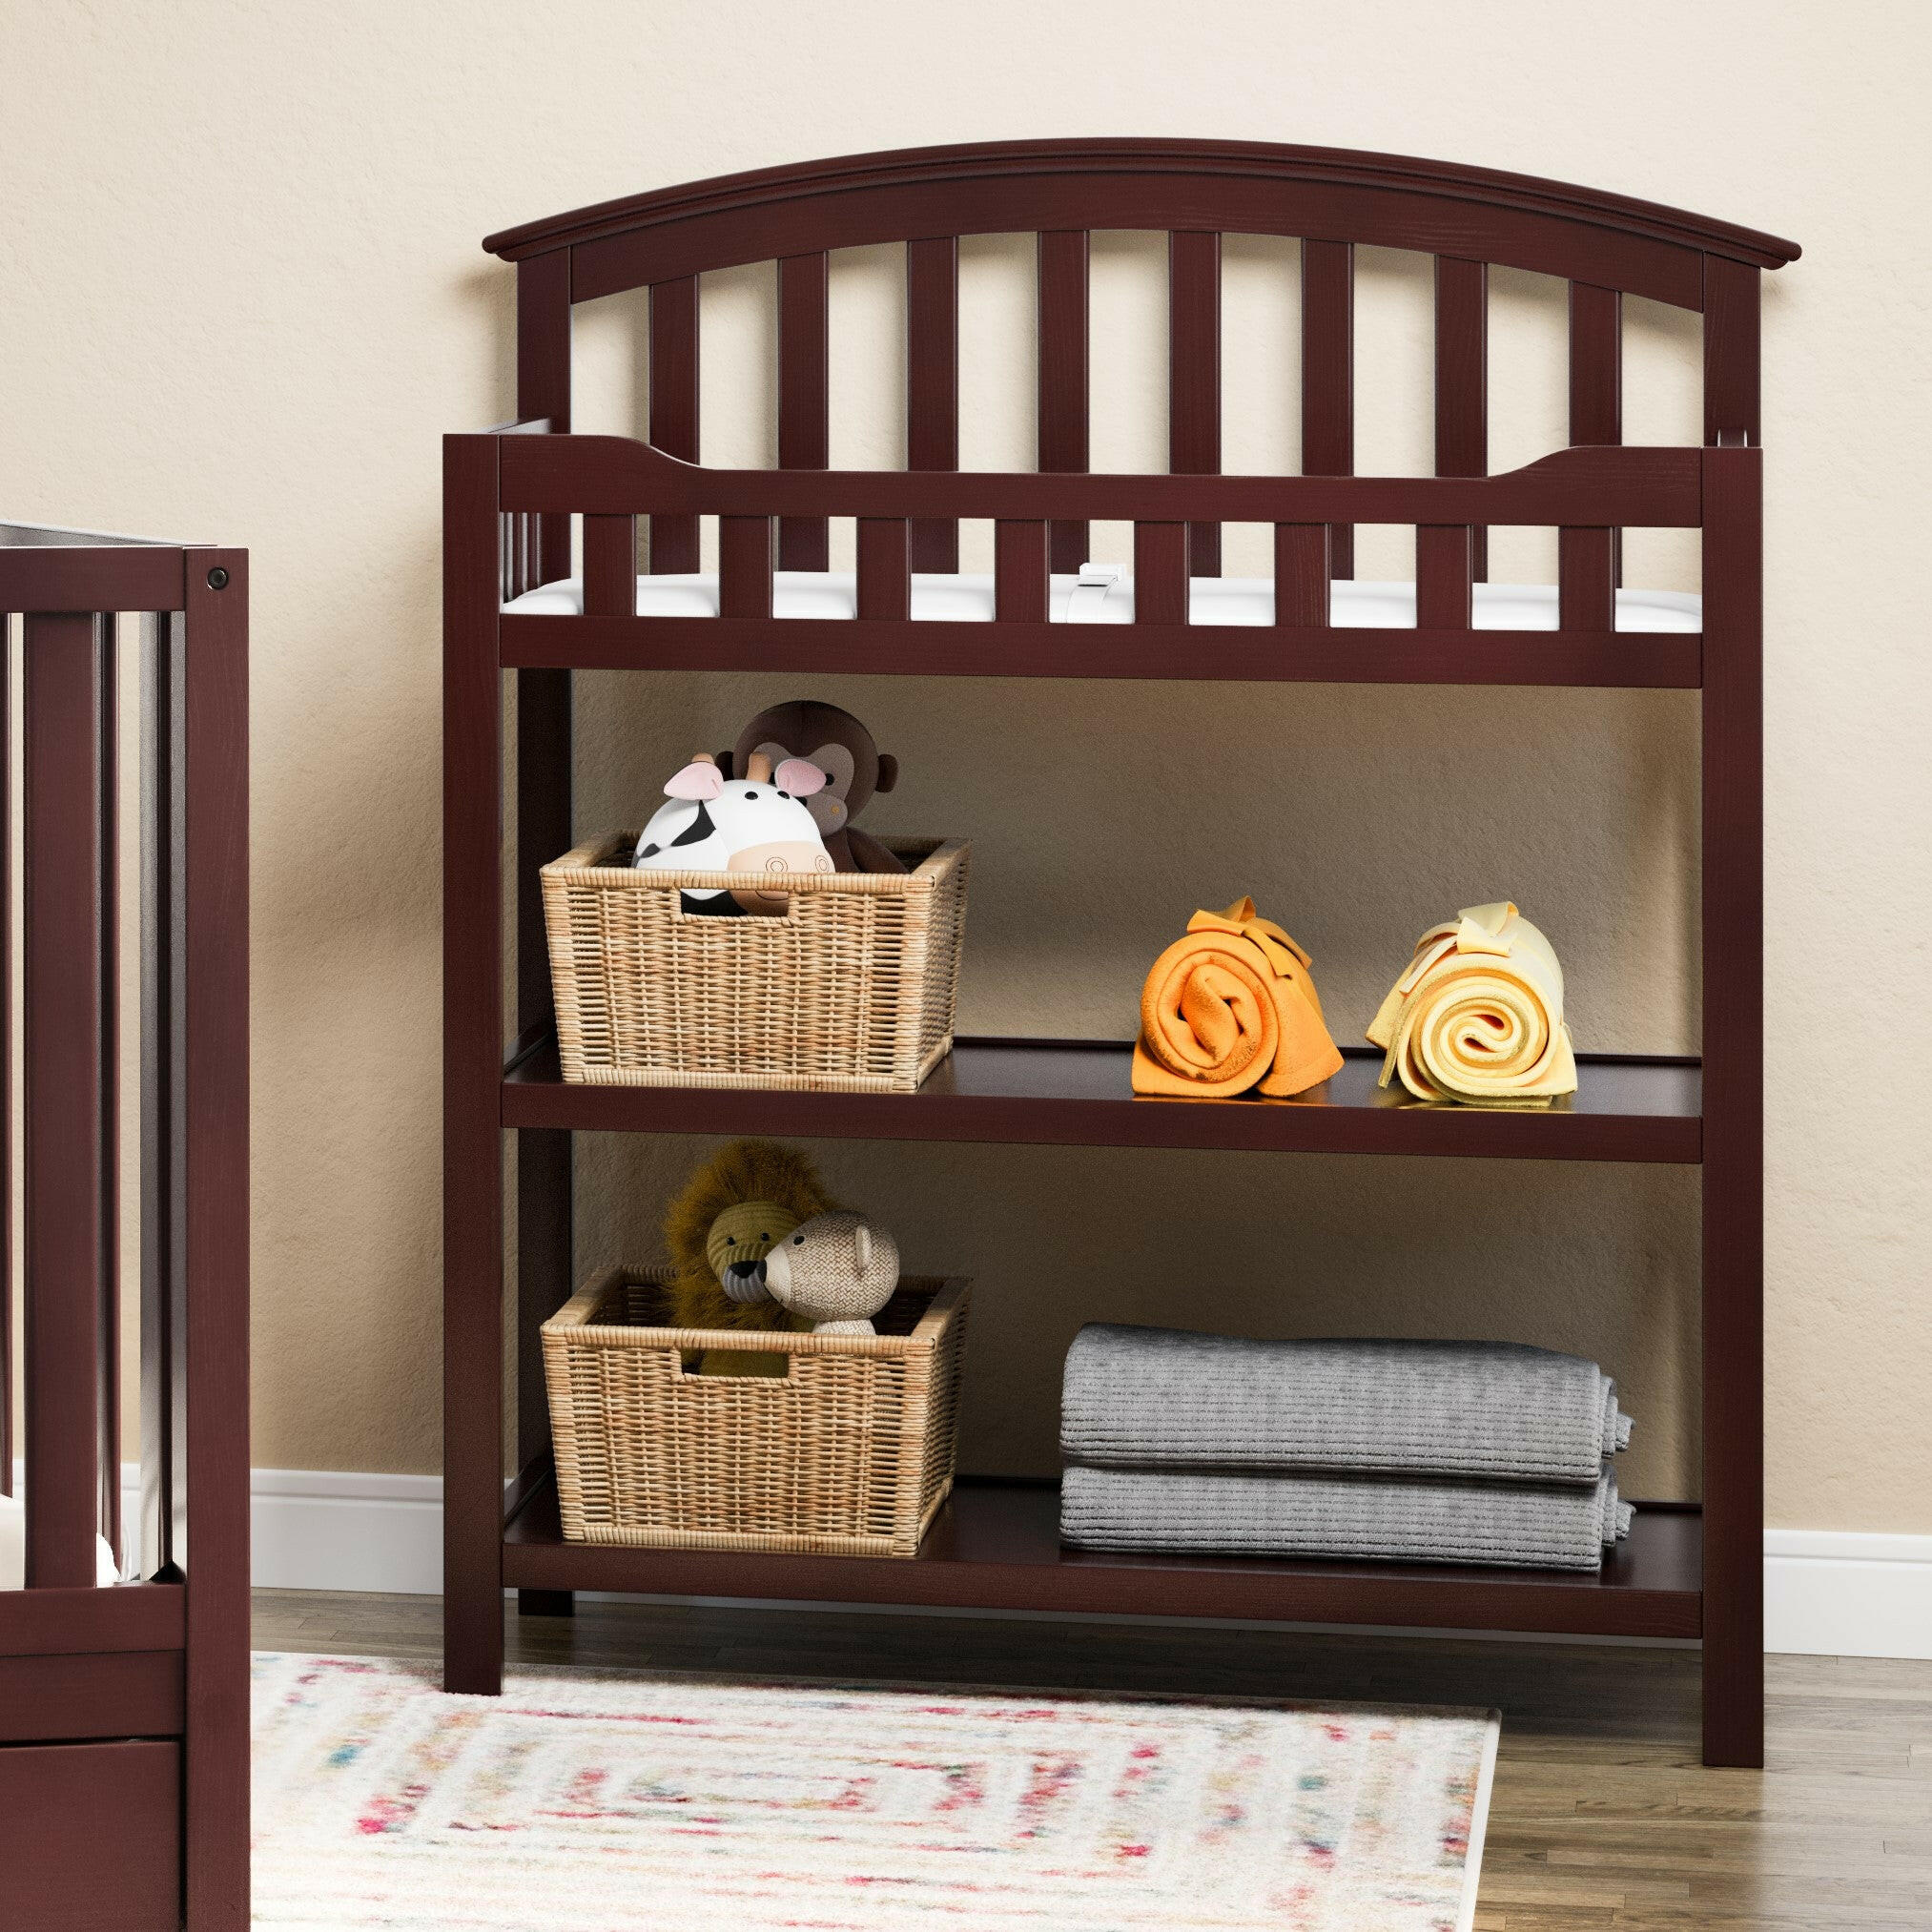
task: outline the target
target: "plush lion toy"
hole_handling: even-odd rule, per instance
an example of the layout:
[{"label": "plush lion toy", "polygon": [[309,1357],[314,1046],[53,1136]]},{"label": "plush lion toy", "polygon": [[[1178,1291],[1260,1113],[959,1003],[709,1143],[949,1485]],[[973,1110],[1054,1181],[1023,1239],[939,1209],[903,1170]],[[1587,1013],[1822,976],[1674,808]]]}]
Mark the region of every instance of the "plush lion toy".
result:
[{"label": "plush lion toy", "polygon": [[[839,1206],[826,1192],[814,1165],[802,1155],[771,1141],[741,1141],[730,1143],[696,1171],[668,1209],[663,1232],[674,1275],[666,1291],[671,1323],[683,1328],[784,1331],[812,1325],[794,1320],[770,1294],[765,1283],[765,1258],[776,1243],[803,1223]],[[783,1373],[784,1357],[766,1353],[711,1350],[703,1361],[702,1373]]]}]

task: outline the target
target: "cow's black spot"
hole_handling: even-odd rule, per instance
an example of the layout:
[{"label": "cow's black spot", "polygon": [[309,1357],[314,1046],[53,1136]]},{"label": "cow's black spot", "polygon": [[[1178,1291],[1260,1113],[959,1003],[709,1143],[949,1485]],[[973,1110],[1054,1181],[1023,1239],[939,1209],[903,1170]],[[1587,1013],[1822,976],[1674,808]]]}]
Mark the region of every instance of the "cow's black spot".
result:
[{"label": "cow's black spot", "polygon": [[715,827],[704,803],[699,801],[696,816],[691,825],[670,842],[672,847],[679,847],[700,843],[715,834]]},{"label": "cow's black spot", "polygon": [[656,843],[645,846],[637,855],[641,858],[656,855],[662,850]]},{"label": "cow's black spot", "polygon": [[781,790],[776,791],[776,796],[781,799],[790,799],[791,794]]}]

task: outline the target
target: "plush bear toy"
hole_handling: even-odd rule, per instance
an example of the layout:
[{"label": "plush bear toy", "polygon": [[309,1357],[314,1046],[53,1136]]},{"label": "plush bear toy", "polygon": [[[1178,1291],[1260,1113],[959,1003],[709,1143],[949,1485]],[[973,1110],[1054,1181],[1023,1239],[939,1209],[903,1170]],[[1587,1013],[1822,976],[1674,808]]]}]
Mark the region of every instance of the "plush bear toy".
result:
[{"label": "plush bear toy", "polygon": [[795,787],[812,816],[837,872],[904,874],[909,868],[884,845],[852,822],[874,794],[893,791],[899,771],[896,759],[878,750],[872,733],[857,718],[837,707],[813,701],[792,701],[761,711],[742,730],[733,753],[720,755],[720,764],[729,771],[749,772],[761,755],[770,770],[780,771],[791,761],[801,761],[824,773],[824,786],[808,793]]},{"label": "plush bear toy", "polygon": [[817,1334],[868,1335],[877,1332],[871,1318],[890,1302],[899,1281],[899,1257],[894,1238],[854,1212],[833,1211],[818,1215],[791,1231],[765,1257],[765,1284],[772,1298],[796,1317],[811,1320]]}]

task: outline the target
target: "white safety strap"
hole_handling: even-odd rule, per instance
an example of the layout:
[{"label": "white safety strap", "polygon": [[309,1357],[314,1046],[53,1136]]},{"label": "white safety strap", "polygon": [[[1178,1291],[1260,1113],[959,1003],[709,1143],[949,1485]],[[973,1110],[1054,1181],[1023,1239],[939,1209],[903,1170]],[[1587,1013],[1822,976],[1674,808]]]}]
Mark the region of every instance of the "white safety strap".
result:
[{"label": "white safety strap", "polygon": [[1099,622],[1110,589],[1120,581],[1122,573],[1120,567],[1087,562],[1082,565],[1069,596],[1065,621],[1071,624]]}]

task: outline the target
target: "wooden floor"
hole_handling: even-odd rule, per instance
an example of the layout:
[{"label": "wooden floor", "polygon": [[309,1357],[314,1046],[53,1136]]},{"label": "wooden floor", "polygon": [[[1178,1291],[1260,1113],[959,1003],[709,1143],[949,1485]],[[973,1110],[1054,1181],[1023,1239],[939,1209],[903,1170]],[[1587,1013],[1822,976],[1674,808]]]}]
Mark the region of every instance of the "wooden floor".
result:
[{"label": "wooden floor", "polygon": [[[1932,1662],[1785,1657],[1770,1659],[1769,1761],[1765,1772],[1706,1771],[1697,1762],[1697,1657],[1695,1650],[1294,1634],[1263,1631],[596,1603],[573,1618],[508,1616],[512,1663],[841,1679],[883,1679],[1496,1706],[1505,1716],[1476,1924],[1486,1932],[1571,1932],[1571,1928],[1863,1928],[1863,1932],[1932,1932]],[[441,1654],[439,1599],[257,1592],[255,1623],[257,1648],[434,1659]]]}]

